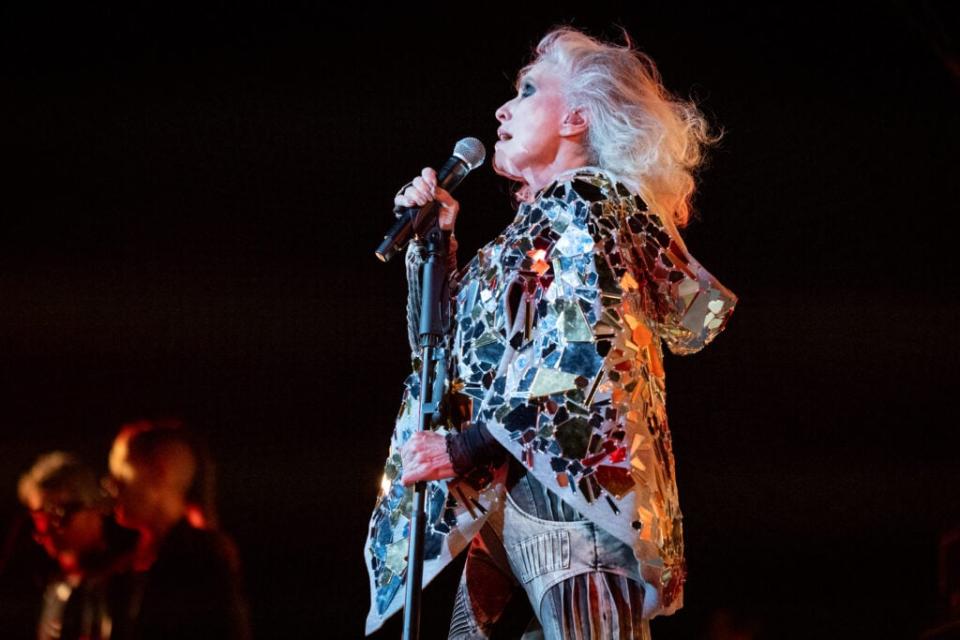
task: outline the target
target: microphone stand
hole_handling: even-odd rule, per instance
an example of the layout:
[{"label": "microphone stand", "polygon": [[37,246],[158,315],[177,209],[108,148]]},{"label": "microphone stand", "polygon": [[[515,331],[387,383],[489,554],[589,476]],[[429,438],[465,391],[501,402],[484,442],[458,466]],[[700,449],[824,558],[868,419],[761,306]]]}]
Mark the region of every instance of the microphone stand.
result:
[{"label": "microphone stand", "polygon": [[[434,415],[438,412],[443,393],[446,373],[445,353],[439,346],[444,334],[443,320],[449,301],[442,298],[448,278],[447,267],[447,257],[450,234],[434,224],[424,237],[427,256],[422,269],[421,303],[419,332],[420,338],[420,395],[419,402],[420,420],[419,431],[429,430]],[[427,482],[421,481],[415,484],[411,512],[404,613],[403,640],[415,640],[419,639],[426,517],[425,506]]]}]

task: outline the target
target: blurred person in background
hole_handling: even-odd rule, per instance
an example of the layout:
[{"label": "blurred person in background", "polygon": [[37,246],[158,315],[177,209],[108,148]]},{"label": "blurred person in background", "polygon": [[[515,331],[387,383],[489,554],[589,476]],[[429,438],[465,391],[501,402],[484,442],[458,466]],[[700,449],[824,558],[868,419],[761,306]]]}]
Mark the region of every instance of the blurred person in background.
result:
[{"label": "blurred person in background", "polygon": [[57,451],[41,455],[31,469],[21,476],[18,486],[19,499],[29,510],[36,540],[56,563],[58,570],[49,580],[45,589],[37,633],[39,639],[76,639],[104,640],[110,638],[116,600],[110,593],[111,578],[127,568],[136,539],[135,533],[118,527],[110,515],[110,506],[94,471],[72,454]]},{"label": "blurred person in background", "polygon": [[118,522],[137,531],[140,539],[131,569],[126,578],[128,584],[124,615],[116,623],[116,638],[144,640],[167,638],[242,639],[250,636],[246,603],[242,594],[238,556],[232,541],[214,527],[212,476],[209,460],[193,435],[177,423],[145,421],[124,426],[115,439],[109,456],[110,484],[116,499],[115,512]]}]

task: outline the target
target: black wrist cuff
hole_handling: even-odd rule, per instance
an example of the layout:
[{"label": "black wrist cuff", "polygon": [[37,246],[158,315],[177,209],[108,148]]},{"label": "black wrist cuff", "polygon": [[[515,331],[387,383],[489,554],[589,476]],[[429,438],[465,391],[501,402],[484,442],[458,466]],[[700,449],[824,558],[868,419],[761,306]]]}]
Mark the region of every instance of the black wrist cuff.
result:
[{"label": "black wrist cuff", "polygon": [[506,452],[489,432],[482,422],[468,428],[458,434],[447,434],[446,439],[447,450],[454,470],[458,475],[465,475],[475,467],[490,464],[500,464],[503,460]]}]

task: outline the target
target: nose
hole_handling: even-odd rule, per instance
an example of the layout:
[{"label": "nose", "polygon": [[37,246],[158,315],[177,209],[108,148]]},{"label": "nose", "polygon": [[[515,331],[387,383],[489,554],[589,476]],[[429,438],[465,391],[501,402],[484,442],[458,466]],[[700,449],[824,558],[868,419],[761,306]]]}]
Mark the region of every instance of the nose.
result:
[{"label": "nose", "polygon": [[499,107],[495,112],[495,116],[498,121],[502,122],[506,121],[509,117],[509,101]]}]

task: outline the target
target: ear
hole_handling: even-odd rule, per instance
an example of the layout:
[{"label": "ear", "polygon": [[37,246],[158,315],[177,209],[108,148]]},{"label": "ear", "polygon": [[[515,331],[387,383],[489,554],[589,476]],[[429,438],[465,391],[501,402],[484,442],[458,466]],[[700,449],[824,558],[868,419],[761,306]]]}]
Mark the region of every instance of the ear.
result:
[{"label": "ear", "polygon": [[586,133],[589,124],[586,116],[584,112],[580,107],[569,110],[565,115],[561,124],[560,133],[563,136],[577,136]]}]

